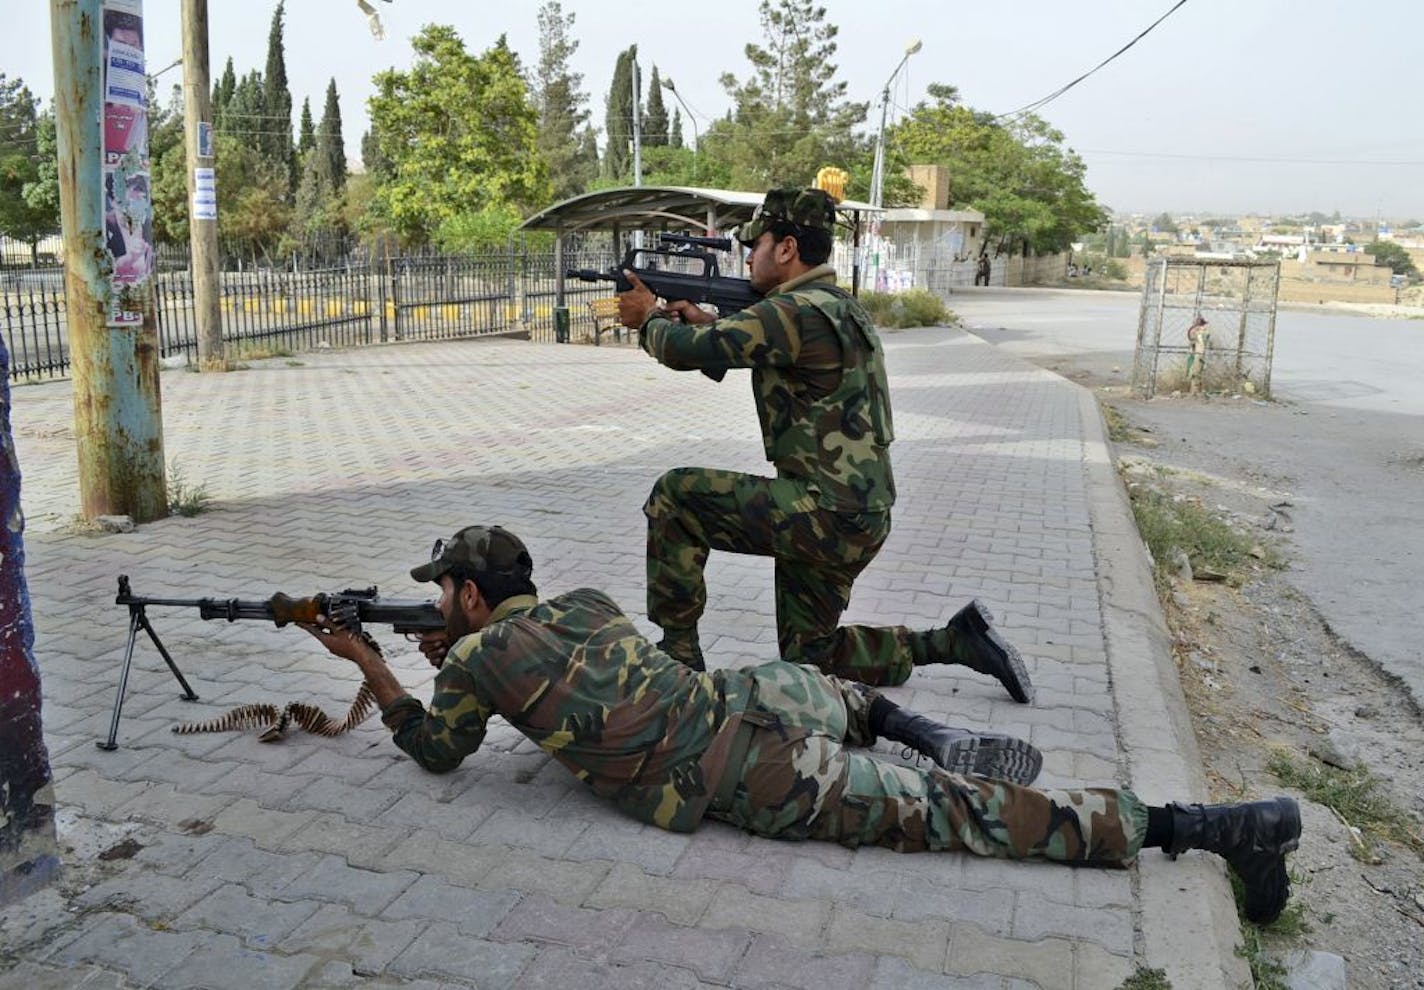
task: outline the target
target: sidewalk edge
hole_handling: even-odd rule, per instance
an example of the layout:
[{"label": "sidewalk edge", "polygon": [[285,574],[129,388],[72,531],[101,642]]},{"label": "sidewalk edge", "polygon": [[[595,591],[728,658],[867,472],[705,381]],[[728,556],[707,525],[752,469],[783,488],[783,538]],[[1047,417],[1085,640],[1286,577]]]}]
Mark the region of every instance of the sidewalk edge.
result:
[{"label": "sidewalk edge", "polygon": [[[1134,790],[1151,805],[1206,796],[1201,759],[1170,647],[1171,638],[1153,584],[1150,564],[1108,447],[1101,411],[1093,392],[1073,382],[1079,397],[1084,449],[1084,465],[1105,644],[1121,744]],[[1213,857],[1189,855],[1172,864],[1157,850],[1144,851],[1138,863],[1138,942],[1146,967],[1164,969],[1174,990],[1251,987],[1248,965],[1235,951],[1241,933],[1224,865]]]}]

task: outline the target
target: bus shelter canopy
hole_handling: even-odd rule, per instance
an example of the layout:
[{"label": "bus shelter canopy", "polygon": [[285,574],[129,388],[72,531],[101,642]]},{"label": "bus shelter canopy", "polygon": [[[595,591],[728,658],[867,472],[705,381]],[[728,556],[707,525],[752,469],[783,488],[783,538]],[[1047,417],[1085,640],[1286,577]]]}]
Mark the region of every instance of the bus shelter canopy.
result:
[{"label": "bus shelter canopy", "polygon": [[[605,189],[573,197],[540,211],[522,224],[522,230],[555,230],[560,236],[580,231],[655,229],[673,227],[700,228],[703,232],[724,231],[749,220],[764,198],[763,193],[693,187],[639,186]],[[857,231],[862,214],[881,211],[867,203],[843,200],[836,207]]]}]

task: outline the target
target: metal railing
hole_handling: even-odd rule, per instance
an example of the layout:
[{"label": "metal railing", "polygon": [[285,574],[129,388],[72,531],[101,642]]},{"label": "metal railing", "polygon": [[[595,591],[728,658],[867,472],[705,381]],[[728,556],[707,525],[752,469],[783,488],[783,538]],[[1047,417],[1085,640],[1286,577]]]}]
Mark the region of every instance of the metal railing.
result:
[{"label": "metal railing", "polygon": [[[379,255],[356,246],[324,244],[320,251],[296,251],[282,258],[280,266],[254,263],[269,260],[235,250],[223,252],[226,271],[220,273],[222,334],[229,353],[238,357],[291,352],[325,346],[342,347],[390,341],[450,339],[519,332],[538,342],[555,342],[556,269],[554,251],[507,250],[457,255],[414,253]],[[13,267],[0,257],[0,327],[11,355],[10,378],[17,381],[66,377],[70,371],[63,268],[51,263],[32,268],[28,251]],[[159,353],[164,358],[197,358],[197,332],[191,272],[185,247],[169,245],[160,251],[154,281]],[[565,298],[575,329],[592,324],[586,301],[613,293],[613,286],[568,281]],[[564,267],[608,268],[616,260],[610,252],[585,251],[563,254]],[[574,341],[588,336],[575,331]]]}]

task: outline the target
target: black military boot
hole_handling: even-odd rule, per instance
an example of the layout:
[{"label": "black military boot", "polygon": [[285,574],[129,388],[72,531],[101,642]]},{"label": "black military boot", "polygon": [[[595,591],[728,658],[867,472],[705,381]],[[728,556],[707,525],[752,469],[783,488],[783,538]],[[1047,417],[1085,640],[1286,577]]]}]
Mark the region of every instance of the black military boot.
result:
[{"label": "black military boot", "polygon": [[1279,916],[1289,898],[1289,883],[1285,863],[1285,854],[1296,849],[1301,831],[1301,821],[1297,801],[1287,797],[1277,797],[1253,802],[1224,805],[1170,804],[1173,828],[1172,840],[1166,851],[1173,856],[1188,849],[1200,849],[1221,855],[1242,881],[1245,893],[1245,914],[1248,919],[1259,924],[1268,924]]},{"label": "black military boot", "polygon": [[955,728],[938,723],[924,716],[898,707],[888,710],[877,726],[878,735],[907,746],[928,758],[947,772],[1000,779],[1023,785],[1031,784],[1041,770],[1042,754],[1026,741],[1004,734]]},{"label": "black military boot", "polygon": [[663,639],[656,645],[660,650],[669,656],[696,671],[702,672],[706,670],[705,662],[700,646],[700,640],[697,627],[690,628],[665,628]]},{"label": "black military boot", "polygon": [[941,656],[940,662],[960,663],[978,672],[993,676],[1000,681],[1017,703],[1026,704],[1033,699],[1033,686],[1018,650],[1002,638],[992,626],[992,614],[983,603],[976,599],[956,613],[944,629],[931,635],[935,638],[946,635],[947,656]]}]

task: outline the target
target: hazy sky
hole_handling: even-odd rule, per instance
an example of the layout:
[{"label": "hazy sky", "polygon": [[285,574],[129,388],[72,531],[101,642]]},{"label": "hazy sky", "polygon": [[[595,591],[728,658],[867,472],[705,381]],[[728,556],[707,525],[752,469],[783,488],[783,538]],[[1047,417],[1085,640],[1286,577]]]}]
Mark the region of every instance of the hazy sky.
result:
[{"label": "hazy sky", "polygon": [[[1412,0],[1349,4],[1336,0],[1190,0],[1135,46],[1041,111],[1088,163],[1088,186],[1112,209],[1133,211],[1290,213],[1316,210],[1368,217],[1424,217],[1424,128],[1419,127],[1424,66],[1417,49],[1424,32],[1424,3]],[[954,83],[971,106],[1003,114],[1040,99],[1092,68],[1173,6],[1176,0],[1092,0],[967,3],[923,0],[823,1],[839,29],[839,77],[858,101],[875,101],[912,39],[924,42],[896,80],[892,116],[923,98],[928,82]],[[385,41],[374,40],[354,0],[288,0],[286,35],[287,68],[296,109],[308,95],[319,118],[328,77],[337,78],[348,153],[357,158],[373,72],[410,65],[410,37],[426,22],[451,23],[476,53],[503,34],[528,67],[538,59],[537,0],[398,0],[376,3],[386,27]],[[636,42],[646,78],[653,64],[674,81],[702,128],[729,108],[718,75],[749,73],[743,46],[761,37],[756,0],[563,0],[580,44],[571,68],[581,73],[599,126],[616,52]],[[233,56],[238,73],[263,68],[273,0],[209,0],[211,58],[215,74]],[[53,92],[48,3],[23,0],[10,12],[10,34],[0,72],[21,77],[43,98]],[[179,0],[145,0],[148,71],[165,67],[180,55]],[[160,80],[178,82],[180,68]],[[867,126],[879,121],[876,101]]]}]

